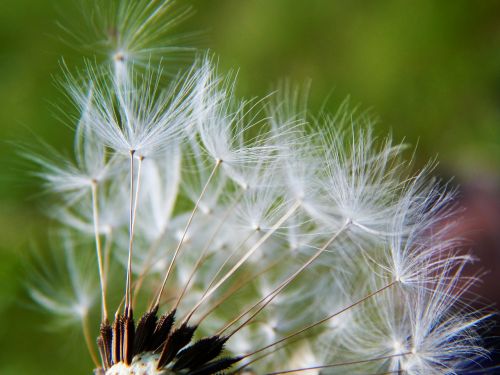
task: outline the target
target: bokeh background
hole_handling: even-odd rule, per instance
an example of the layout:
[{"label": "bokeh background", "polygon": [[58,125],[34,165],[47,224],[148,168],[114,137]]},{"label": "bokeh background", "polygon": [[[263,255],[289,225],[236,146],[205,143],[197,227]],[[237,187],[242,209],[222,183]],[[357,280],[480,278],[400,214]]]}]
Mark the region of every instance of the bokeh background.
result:
[{"label": "bokeh background", "polygon": [[[500,1],[445,1],[423,0],[418,1],[252,0],[189,0],[196,12],[181,28],[202,31],[198,46],[211,48],[219,57],[221,70],[239,69],[239,94],[252,97],[265,94],[279,79],[288,78],[296,82],[312,81],[310,105],[314,110],[323,106],[333,112],[343,98],[350,96],[352,102],[372,111],[378,120],[377,133],[384,134],[391,131],[395,139],[417,145],[416,163],[421,166],[436,156],[440,163],[434,174],[460,188],[460,204],[466,208],[464,224],[458,229],[480,260],[476,269],[485,271],[484,282],[477,291],[488,302],[498,305],[500,298]],[[38,181],[30,177],[18,152],[22,144],[36,144],[36,138],[42,138],[59,150],[71,150],[73,132],[54,118],[53,104],[59,102],[62,96],[54,84],[53,77],[60,74],[60,57],[78,62],[78,51],[61,42],[56,21],[66,16],[65,8],[75,0],[1,0],[0,5],[0,344],[0,374],[88,374],[91,365],[79,331],[53,332],[50,328],[49,317],[32,306],[24,283],[29,272],[27,253],[34,243],[43,248],[47,240],[47,230],[52,224],[45,216],[40,204]]]}]

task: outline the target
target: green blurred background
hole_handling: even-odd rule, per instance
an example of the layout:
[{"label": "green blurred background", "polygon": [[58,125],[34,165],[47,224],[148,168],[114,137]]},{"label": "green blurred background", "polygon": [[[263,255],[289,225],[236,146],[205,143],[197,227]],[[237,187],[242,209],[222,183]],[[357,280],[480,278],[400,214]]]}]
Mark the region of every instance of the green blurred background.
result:
[{"label": "green blurred background", "polygon": [[[484,268],[490,270],[484,292],[489,300],[499,301],[499,291],[488,287],[488,282],[494,283],[500,273],[499,261],[500,99],[500,1],[370,1],[300,0],[191,0],[195,13],[181,28],[188,30],[202,30],[199,46],[211,48],[219,57],[221,69],[239,68],[239,93],[246,96],[264,95],[281,77],[298,82],[312,80],[311,107],[316,109],[324,105],[333,112],[342,99],[350,95],[352,102],[378,115],[377,133],[393,132],[395,138],[418,146],[416,160],[421,166],[429,159],[437,156],[440,162],[436,173],[446,179],[456,175],[453,183],[462,186],[462,199],[469,221],[462,229],[471,234],[471,247],[487,264]],[[2,0],[0,4],[0,209],[0,374],[88,374],[91,366],[79,332],[53,332],[48,329],[49,317],[32,307],[22,281],[26,279],[26,255],[33,242],[44,243],[49,222],[39,207],[36,194],[41,190],[36,181],[28,176],[25,165],[17,155],[16,144],[35,143],[34,138],[41,137],[60,150],[71,150],[72,131],[54,119],[52,103],[58,103],[62,95],[55,86],[52,77],[59,74],[60,56],[77,58],[77,51],[60,42],[55,21],[61,17],[56,9],[63,9],[74,0]]]}]

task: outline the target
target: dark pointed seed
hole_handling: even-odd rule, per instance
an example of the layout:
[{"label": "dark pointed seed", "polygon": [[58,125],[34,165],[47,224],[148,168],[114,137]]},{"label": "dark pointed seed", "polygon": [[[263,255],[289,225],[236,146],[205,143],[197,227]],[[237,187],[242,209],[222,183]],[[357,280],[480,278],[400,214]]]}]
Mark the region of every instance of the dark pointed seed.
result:
[{"label": "dark pointed seed", "polygon": [[187,375],[209,375],[214,374],[227,369],[236,363],[240,361],[244,357],[227,357],[208,363],[201,367],[187,373]]},{"label": "dark pointed seed", "polygon": [[227,337],[211,336],[213,337],[204,338],[198,341],[189,347],[182,350],[177,356],[178,358],[175,364],[172,368],[174,371],[186,368],[195,369],[205,364],[220,355],[227,340]]},{"label": "dark pointed seed", "polygon": [[162,315],[157,322],[153,335],[149,341],[146,346],[146,351],[157,351],[161,350],[166,340],[169,335],[175,319],[176,309],[167,314]]},{"label": "dark pointed seed", "polygon": [[123,327],[121,315],[117,314],[114,321],[112,329],[112,363],[119,363],[122,359],[122,325]]},{"label": "dark pointed seed", "polygon": [[112,366],[113,362],[112,361],[112,329],[108,321],[101,323],[100,330],[100,335],[98,338],[98,344],[100,353],[105,369],[107,369]]},{"label": "dark pointed seed", "polygon": [[138,354],[146,350],[147,345],[151,340],[153,336],[158,319],[157,314],[158,309],[156,306],[154,309],[147,312],[142,316],[137,325],[134,342],[134,353]]},{"label": "dark pointed seed", "polygon": [[170,363],[177,354],[179,350],[186,346],[191,340],[194,333],[197,327],[195,326],[187,326],[187,324],[183,324],[169,335],[162,350],[159,360],[157,368],[159,369],[163,368],[166,364]]},{"label": "dark pointed seed", "polygon": [[123,358],[126,364],[130,365],[132,361],[134,354],[134,347],[135,325],[131,308],[128,313],[123,319]]}]

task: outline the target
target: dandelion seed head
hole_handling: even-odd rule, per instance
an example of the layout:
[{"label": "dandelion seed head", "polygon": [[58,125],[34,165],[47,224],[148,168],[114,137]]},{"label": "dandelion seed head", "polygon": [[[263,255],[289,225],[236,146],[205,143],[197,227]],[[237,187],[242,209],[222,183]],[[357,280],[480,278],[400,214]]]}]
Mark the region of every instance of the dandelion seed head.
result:
[{"label": "dandelion seed head", "polygon": [[[74,158],[32,156],[46,187],[61,199],[50,212],[67,231],[60,241],[63,256],[55,257],[53,273],[44,259],[30,293],[34,300],[64,322],[80,323],[98,375],[145,373],[209,375],[226,372],[334,374],[400,372],[411,374],[451,374],[487,353],[480,345],[477,332],[485,316],[468,305],[466,291],[475,280],[460,276],[470,256],[461,252],[458,241],[452,238],[453,194],[428,178],[433,165],[411,175],[412,163],[404,160],[404,146],[386,138],[375,138],[371,119],[350,109],[346,100],[336,114],[309,115],[307,108],[307,91],[284,81],[276,92],[264,98],[242,99],[235,94],[236,73],[222,74],[216,58],[207,53],[167,80],[164,70],[169,70],[168,52],[178,51],[165,36],[184,13],[172,13],[172,1],[117,0],[96,11],[96,24],[107,64],[90,63],[77,75],[66,70],[66,91],[76,107]],[[96,290],[100,292],[101,319],[96,349],[88,324],[96,307]],[[83,254],[96,254],[93,271],[86,270]]]}]

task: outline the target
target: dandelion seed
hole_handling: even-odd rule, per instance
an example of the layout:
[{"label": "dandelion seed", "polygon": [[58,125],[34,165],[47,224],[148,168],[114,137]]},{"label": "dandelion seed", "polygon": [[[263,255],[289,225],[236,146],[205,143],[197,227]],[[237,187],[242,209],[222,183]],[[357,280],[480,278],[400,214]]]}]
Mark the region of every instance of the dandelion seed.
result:
[{"label": "dandelion seed", "polygon": [[[327,135],[325,147],[326,178],[320,182],[330,209],[329,214],[333,224],[339,225],[342,220],[349,219],[353,222],[354,227],[371,234],[384,233],[388,225],[387,221],[394,217],[396,197],[402,186],[402,181],[400,175],[400,169],[403,164],[399,160],[401,146],[392,146],[389,139],[378,150],[370,128],[364,130],[356,122],[361,120],[354,120],[352,127],[357,129],[334,131]],[[331,129],[345,126],[343,122],[351,120],[351,115],[340,112],[337,116],[328,121]]]},{"label": "dandelion seed", "polygon": [[100,55],[114,71],[115,76],[119,77],[126,72],[128,66],[147,67],[153,62],[156,67],[160,61],[168,62],[170,74],[175,74],[180,60],[189,60],[194,55],[194,48],[186,45],[194,39],[192,34],[175,33],[175,28],[192,13],[190,7],[181,6],[176,0],[170,0],[152,1],[148,0],[111,0],[104,6],[96,0],[84,0],[79,3],[79,10],[85,21],[81,30],[75,30],[74,25],[59,23],[68,44],[81,50],[87,50],[92,56]]},{"label": "dandelion seed", "polygon": [[[125,155],[133,151],[137,157],[144,157],[166,150],[182,138],[182,129],[185,124],[190,122],[189,111],[189,104],[193,86],[197,79],[195,73],[187,74],[185,78],[173,83],[166,89],[159,89],[159,76],[150,70],[140,74],[132,68],[127,71],[127,79],[120,81],[106,73],[97,71],[91,68],[88,73],[93,84],[92,99],[92,106],[87,116],[87,120],[102,143]],[[83,104],[80,96],[74,96],[78,107],[87,107],[88,98]]]}]

